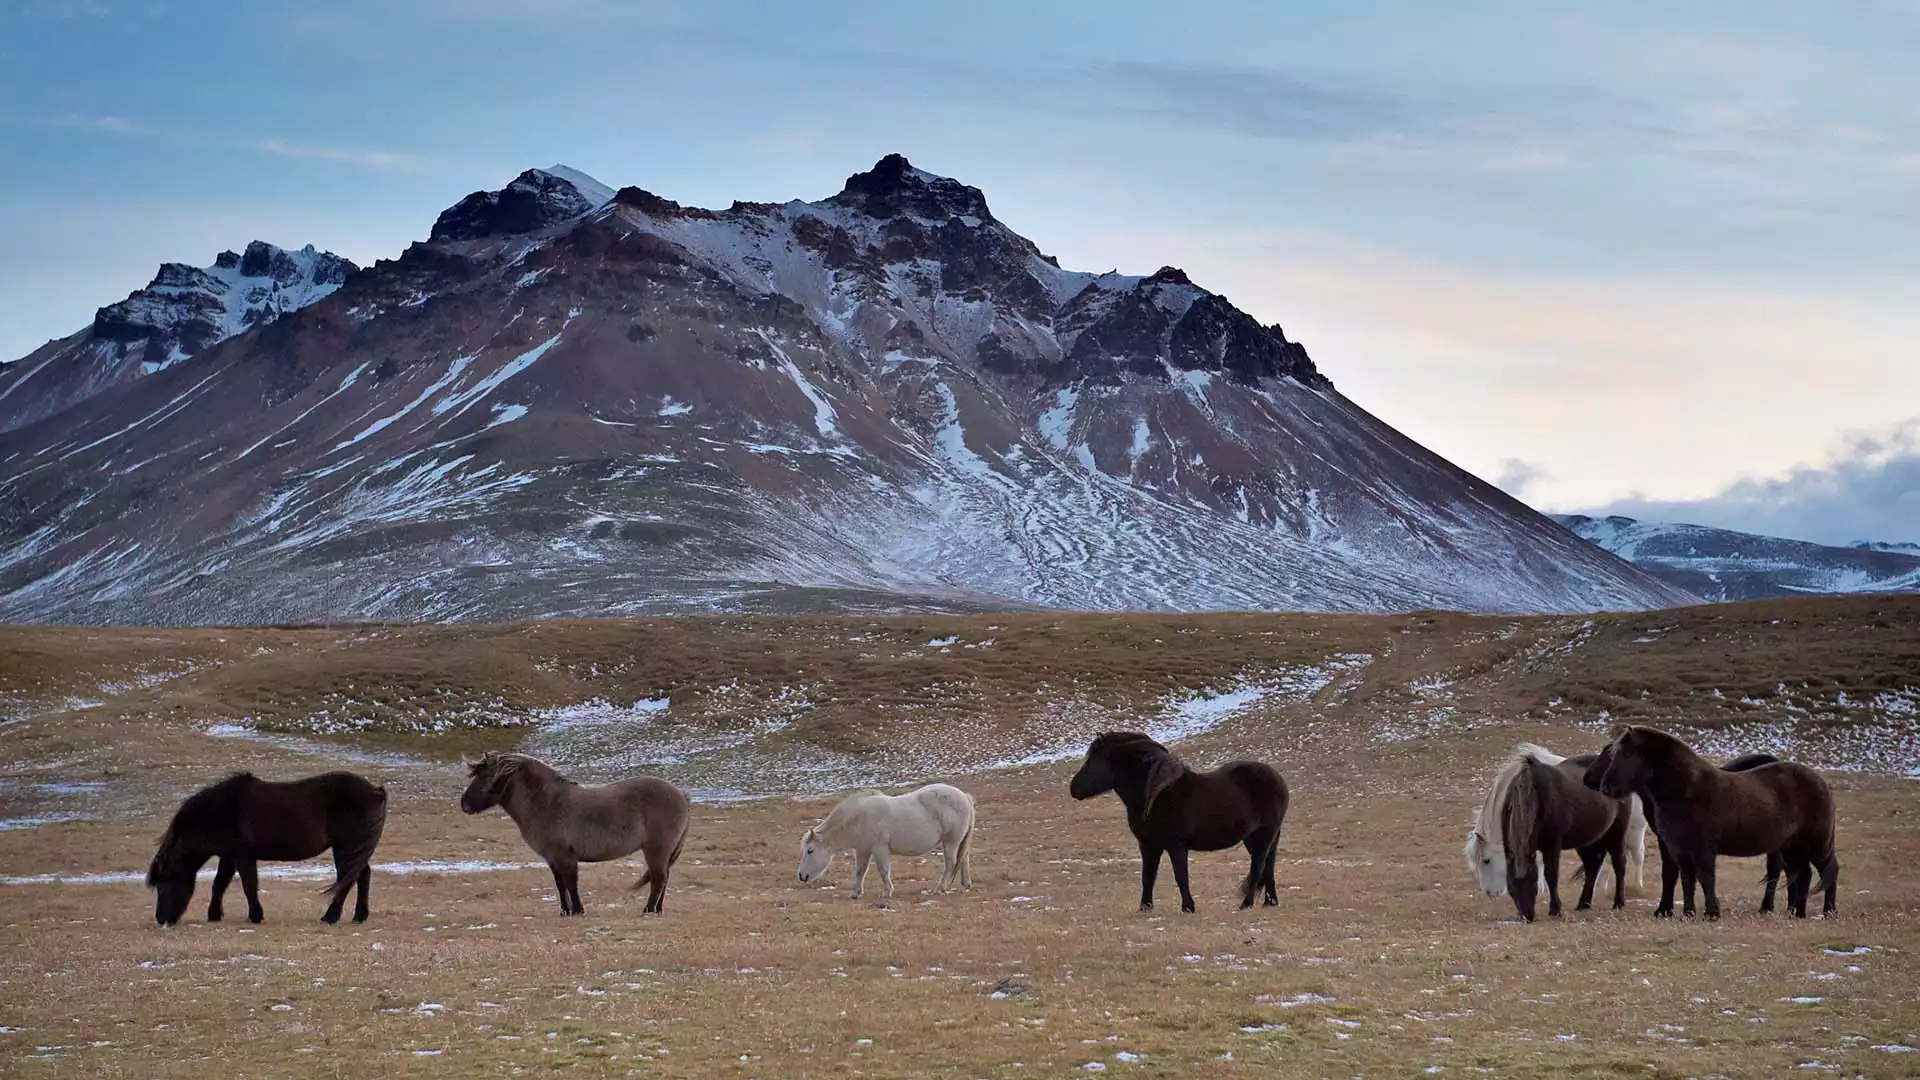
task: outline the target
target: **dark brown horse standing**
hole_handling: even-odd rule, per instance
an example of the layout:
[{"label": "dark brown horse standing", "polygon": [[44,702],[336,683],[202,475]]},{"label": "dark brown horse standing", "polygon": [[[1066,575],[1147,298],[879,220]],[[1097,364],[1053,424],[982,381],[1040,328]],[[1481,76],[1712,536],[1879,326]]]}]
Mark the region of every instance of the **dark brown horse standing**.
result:
[{"label": "dark brown horse standing", "polygon": [[[1672,915],[1676,881],[1684,885],[1684,913],[1690,917],[1695,911],[1696,879],[1690,874],[1682,876],[1678,861],[1671,853],[1662,838],[1656,810],[1647,795],[1636,792],[1645,810],[1648,825],[1654,833],[1662,861],[1662,899],[1655,915],[1665,917]],[[1762,914],[1774,911],[1778,879],[1782,872],[1782,862],[1778,851],[1767,854],[1764,881],[1764,893],[1760,908]],[[1598,792],[1600,778],[1611,763],[1612,743],[1597,754],[1569,760],[1589,764],[1583,778],[1586,786]],[[1744,772],[1760,766],[1777,763],[1782,759],[1770,754],[1757,752],[1738,756],[1720,767],[1726,772]]]},{"label": "dark brown horse standing", "polygon": [[240,878],[251,922],[260,923],[265,915],[258,898],[257,862],[310,859],[332,848],[337,880],[327,888],[331,898],[322,918],[327,923],[338,922],[347,893],[358,884],[354,922],[367,919],[371,860],[386,821],[387,791],[352,773],[333,772],[290,782],[263,781],[248,773],[238,773],[186,798],[163,835],[147,875],[147,885],[156,890],[156,919],[162,927],[178,923],[190,901],[198,871],[210,858],[219,858],[207,914],[209,923],[222,920],[222,895],[237,872]]},{"label": "dark brown horse standing", "polygon": [[1624,908],[1624,870],[1627,826],[1631,810],[1623,798],[1611,798],[1587,789],[1581,781],[1582,765],[1574,760],[1548,766],[1530,753],[1523,755],[1502,811],[1502,827],[1508,870],[1508,890],[1520,915],[1529,922],[1536,920],[1538,876],[1544,876],[1549,895],[1548,917],[1560,917],[1563,911],[1557,885],[1561,850],[1573,847],[1579,854],[1584,880],[1576,911],[1590,908],[1602,861],[1610,858],[1614,877],[1613,909]]},{"label": "dark brown horse standing", "polygon": [[1142,860],[1140,910],[1150,911],[1161,854],[1169,856],[1185,913],[1196,911],[1189,885],[1188,852],[1221,850],[1243,843],[1250,857],[1250,869],[1242,888],[1242,910],[1252,906],[1257,889],[1263,889],[1265,905],[1278,905],[1275,869],[1278,841],[1290,798],[1286,782],[1271,766],[1255,761],[1231,761],[1212,771],[1191,770],[1160,743],[1141,733],[1115,732],[1098,735],[1090,745],[1085,762],[1070,782],[1070,794],[1079,801],[1114,790],[1125,805],[1129,827],[1138,842]]},{"label": "dark brown horse standing", "polygon": [[[1830,787],[1815,771],[1792,762],[1775,762],[1734,773],[1714,767],[1673,736],[1651,728],[1632,726],[1619,729],[1602,759],[1595,764],[1599,789],[1606,794],[1641,793],[1658,828],[1663,856],[1671,855],[1680,875],[1698,881],[1703,892],[1705,917],[1716,920],[1720,913],[1716,883],[1716,861],[1719,856],[1745,857],[1777,854],[1786,871],[1789,914],[1805,918],[1813,870],[1819,868],[1825,892],[1823,912],[1835,911],[1839,865],[1835,852],[1835,809]],[[1672,916],[1672,879],[1662,870],[1666,890],[1656,916]]]},{"label": "dark brown horse standing", "polygon": [[648,868],[633,888],[651,887],[643,914],[661,912],[670,869],[680,856],[690,821],[689,798],[670,782],[650,776],[635,777],[601,787],[582,787],[537,759],[521,754],[491,753],[470,766],[472,780],[461,800],[462,811],[474,815],[499,804],[515,822],[528,845],[549,864],[565,915],[584,914],[578,887],[578,864],[616,859],[640,850]]}]

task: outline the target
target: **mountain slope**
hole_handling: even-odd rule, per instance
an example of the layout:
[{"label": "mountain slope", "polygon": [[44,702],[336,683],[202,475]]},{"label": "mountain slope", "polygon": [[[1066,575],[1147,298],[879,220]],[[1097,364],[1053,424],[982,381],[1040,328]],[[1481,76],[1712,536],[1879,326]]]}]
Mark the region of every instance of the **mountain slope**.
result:
[{"label": "mountain slope", "polygon": [[993,217],[981,192],[889,156],[828,200],[697,209],[554,167],[469,196],[441,215],[427,241],[351,277],[328,298],[0,439],[0,618],[98,620],[456,619],[773,607],[973,607],[1579,610],[1675,605],[1695,599],[1601,552],[1402,436],[1341,396],[1300,347],[1169,268],[1147,277],[1069,272]]},{"label": "mountain slope", "polygon": [[1866,544],[1838,547],[1688,524],[1641,521],[1619,516],[1596,518],[1579,515],[1555,515],[1555,520],[1596,546],[1630,561],[1657,576],[1714,602],[1812,594],[1920,592],[1920,553],[1899,550],[1905,545]]},{"label": "mountain slope", "polygon": [[177,263],[163,263],[152,282],[123,301],[101,308],[89,328],[53,342],[0,370],[0,432],[15,429],[52,415],[106,389],[171,367],[230,337],[327,297],[357,268],[348,260],[310,246],[293,252],[256,240],[241,253],[222,251],[211,267],[199,268]]}]

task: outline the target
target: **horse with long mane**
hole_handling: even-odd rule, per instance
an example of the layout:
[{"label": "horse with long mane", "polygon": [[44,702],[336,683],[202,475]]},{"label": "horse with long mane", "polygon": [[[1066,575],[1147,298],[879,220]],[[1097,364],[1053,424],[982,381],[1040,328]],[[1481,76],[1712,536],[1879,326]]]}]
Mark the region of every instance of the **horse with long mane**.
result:
[{"label": "horse with long mane", "polygon": [[970,853],[976,815],[973,797],[951,785],[935,783],[895,797],[876,790],[859,791],[843,799],[819,826],[804,830],[797,873],[801,882],[811,882],[823,876],[837,851],[855,851],[857,865],[851,898],[860,899],[870,860],[878,870],[886,898],[893,896],[892,855],[920,856],[941,849],[944,865],[936,889],[944,894],[956,880],[962,890],[971,889]]},{"label": "horse with long mane", "polygon": [[1535,921],[1538,889],[1536,873],[1542,874],[1549,896],[1549,918],[1563,914],[1558,889],[1559,857],[1564,848],[1574,848],[1580,856],[1583,887],[1575,910],[1590,909],[1602,860],[1610,858],[1615,882],[1612,908],[1624,908],[1626,831],[1632,813],[1625,799],[1604,796],[1586,788],[1581,779],[1585,767],[1569,762],[1546,764],[1530,753],[1522,753],[1501,811],[1501,826],[1508,870],[1508,888],[1519,914],[1528,922]]},{"label": "horse with long mane", "polygon": [[1081,801],[1113,790],[1125,805],[1129,827],[1138,842],[1142,860],[1140,911],[1151,911],[1159,863],[1164,853],[1171,863],[1185,913],[1197,910],[1189,886],[1188,852],[1223,850],[1242,843],[1250,856],[1250,870],[1243,882],[1241,909],[1251,908],[1257,889],[1263,889],[1265,906],[1278,905],[1275,871],[1279,838],[1289,802],[1289,789],[1278,771],[1264,763],[1237,759],[1208,772],[1190,768],[1164,746],[1141,732],[1108,732],[1095,737],[1069,787],[1072,797]]},{"label": "horse with long mane", "polygon": [[290,782],[270,782],[242,771],[195,793],[183,801],[161,838],[145,880],[156,892],[156,920],[162,927],[177,924],[190,902],[198,871],[210,858],[219,858],[206,917],[209,922],[221,922],[223,894],[237,872],[253,924],[265,918],[258,894],[257,862],[310,859],[332,848],[337,880],[325,887],[330,899],[322,918],[328,924],[338,922],[347,893],[357,887],[354,922],[368,919],[371,858],[384,828],[387,806],[386,789],[348,772],[332,772]]},{"label": "horse with long mane", "polygon": [[644,775],[597,787],[578,785],[536,758],[514,753],[490,753],[469,765],[471,781],[461,799],[461,810],[472,815],[500,805],[517,825],[526,843],[549,864],[565,916],[585,913],[578,889],[578,864],[613,860],[641,850],[647,870],[632,888],[651,888],[642,914],[662,912],[669,873],[682,852],[690,821],[690,803],[686,794],[666,780]]},{"label": "horse with long mane", "polygon": [[[1683,875],[1678,862],[1661,839],[1657,815],[1648,818],[1662,857],[1662,908],[1666,915],[1671,915],[1676,879],[1684,886],[1684,913],[1690,916],[1695,912],[1696,879],[1690,874]],[[1774,910],[1777,886],[1782,870],[1782,861],[1778,852],[1767,854],[1761,913],[1770,913]],[[1779,758],[1770,754],[1757,752],[1737,756],[1720,767],[1730,773],[1747,771],[1760,766],[1780,762]],[[1598,755],[1589,755],[1591,762],[1583,780],[1590,789],[1598,790],[1599,780],[1611,762],[1612,746],[1610,742]],[[1633,798],[1638,806],[1642,799],[1636,794]]]},{"label": "horse with long mane", "polygon": [[[1789,914],[1805,918],[1813,870],[1818,867],[1825,893],[1823,913],[1835,911],[1839,865],[1835,852],[1836,813],[1831,789],[1818,773],[1794,762],[1774,762],[1736,773],[1714,768],[1678,738],[1650,727],[1626,726],[1617,730],[1596,781],[1601,792],[1612,795],[1639,792],[1653,809],[1663,850],[1672,854],[1680,874],[1697,880],[1703,893],[1705,917],[1716,920],[1720,913],[1716,883],[1716,859],[1722,855],[1741,857],[1778,854],[1786,871]],[[1655,915],[1671,917],[1673,900],[1669,890]]]},{"label": "horse with long mane", "polygon": [[[1568,760],[1532,742],[1521,742],[1503,762],[1471,825],[1464,849],[1467,864],[1488,898],[1506,894],[1508,873],[1503,826],[1503,810],[1508,792],[1526,757],[1530,756],[1546,765],[1559,765],[1568,761],[1583,766],[1591,762],[1593,755],[1582,755]],[[1626,828],[1626,857],[1632,871],[1636,888],[1642,887],[1647,821],[1638,796],[1629,799],[1629,816]],[[1537,871],[1536,888],[1546,889],[1544,871]]]}]

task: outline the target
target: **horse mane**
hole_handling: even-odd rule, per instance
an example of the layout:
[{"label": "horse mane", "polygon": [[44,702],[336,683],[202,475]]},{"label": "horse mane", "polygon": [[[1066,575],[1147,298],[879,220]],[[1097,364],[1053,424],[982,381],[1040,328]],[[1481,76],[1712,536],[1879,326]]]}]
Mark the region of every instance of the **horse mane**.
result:
[{"label": "horse mane", "polygon": [[251,771],[233,772],[226,777],[191,794],[183,801],[157,840],[157,850],[147,873],[147,885],[152,886],[158,883],[159,872],[181,840],[181,835],[184,829],[217,812],[219,808],[232,802],[240,786],[256,780]]},{"label": "horse mane", "polygon": [[1503,819],[1503,810],[1508,792],[1528,758],[1549,765],[1562,764],[1564,758],[1539,745],[1523,741],[1503,760],[1485,800],[1476,817],[1473,832],[1468,839],[1469,853],[1476,834],[1490,850],[1501,851],[1505,833]]},{"label": "horse mane", "polygon": [[1188,771],[1186,764],[1167,747],[1142,732],[1105,732],[1097,736],[1090,749],[1126,766],[1128,773],[1138,778],[1142,787],[1143,814],[1151,808],[1158,794]]},{"label": "horse mane", "polygon": [[1508,858],[1508,872],[1511,877],[1517,856],[1531,867],[1538,844],[1540,788],[1533,774],[1533,766],[1548,767],[1530,754],[1521,754],[1501,815],[1505,835],[1510,841],[1511,853]]},{"label": "horse mane", "polygon": [[868,788],[849,793],[834,807],[823,821],[812,830],[817,834],[824,835],[845,825],[853,810],[849,809],[860,798],[876,795],[885,796],[886,792],[875,788]]}]

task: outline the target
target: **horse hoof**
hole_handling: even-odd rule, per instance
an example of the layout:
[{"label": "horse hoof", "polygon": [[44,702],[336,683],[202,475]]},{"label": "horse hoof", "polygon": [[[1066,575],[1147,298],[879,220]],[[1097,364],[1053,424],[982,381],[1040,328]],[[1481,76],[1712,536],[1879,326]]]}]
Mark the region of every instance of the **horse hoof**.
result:
[{"label": "horse hoof", "polygon": [[248,922],[255,924],[259,924],[263,922],[264,917],[263,913],[250,913],[248,917]]},{"label": "horse hoof", "polygon": [[357,924],[366,922],[368,918],[368,915],[364,913],[359,913],[354,916],[352,921]]},{"label": "horse hoof", "polygon": [[339,920],[339,915],[335,914],[323,914],[320,921],[328,925],[335,925]]}]

